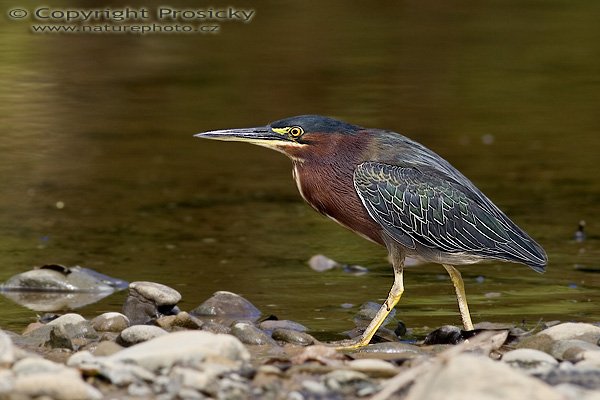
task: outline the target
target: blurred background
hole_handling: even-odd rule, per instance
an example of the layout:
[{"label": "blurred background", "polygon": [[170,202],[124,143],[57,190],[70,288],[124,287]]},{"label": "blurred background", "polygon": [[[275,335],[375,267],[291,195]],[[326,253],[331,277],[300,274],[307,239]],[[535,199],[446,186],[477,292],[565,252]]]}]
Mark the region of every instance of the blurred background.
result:
[{"label": "blurred background", "polygon": [[[243,294],[265,313],[304,323],[319,339],[334,336],[353,326],[352,318],[363,301],[383,301],[393,281],[385,251],[312,211],[301,199],[291,178],[291,163],[282,154],[250,145],[197,140],[192,134],[211,129],[257,126],[288,116],[313,113],[336,117],[358,125],[396,130],[426,145],[455,165],[516,222],[544,246],[550,258],[548,272],[542,275],[518,264],[489,263],[462,268],[474,321],[527,322],[558,320],[599,321],[600,254],[598,233],[600,114],[600,1],[377,2],[255,1],[236,0],[231,6],[256,10],[251,23],[221,22],[219,34],[31,34],[31,20],[13,21],[5,15],[12,6],[31,10],[43,4],[24,0],[2,4],[0,92],[0,281],[36,266],[51,263],[81,265],[125,280],[149,280],[169,285],[182,293],[181,309],[190,310],[219,289]],[[440,265],[422,265],[405,271],[405,295],[396,310],[409,329],[460,323],[452,286]],[[37,314],[0,296],[0,328],[19,330],[35,319]],[[356,276],[336,270],[317,274],[306,261],[319,252],[341,262],[369,267],[367,275]],[[77,311],[86,316],[120,310],[125,294],[119,293]],[[111,2],[53,1],[50,7],[75,8],[109,7]],[[578,243],[572,239],[580,220],[586,220],[587,240]],[[168,6],[192,9],[209,7],[215,4],[170,1]],[[155,9],[158,3],[131,1],[128,6]]]}]

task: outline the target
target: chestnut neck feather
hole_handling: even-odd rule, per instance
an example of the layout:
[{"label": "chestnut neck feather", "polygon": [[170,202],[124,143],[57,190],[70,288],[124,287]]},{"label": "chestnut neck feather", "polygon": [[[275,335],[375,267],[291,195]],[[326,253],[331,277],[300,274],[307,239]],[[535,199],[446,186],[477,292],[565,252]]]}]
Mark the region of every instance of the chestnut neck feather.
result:
[{"label": "chestnut neck feather", "polygon": [[344,135],[311,133],[307,140],[310,144],[309,149],[301,154],[290,154],[294,164],[294,177],[303,198],[314,208],[321,213],[333,219],[345,227],[379,244],[384,244],[381,235],[381,228],[368,214],[354,188],[353,175],[355,167],[363,161],[368,161],[368,155],[369,149],[360,143],[368,143],[360,132],[354,135]]}]

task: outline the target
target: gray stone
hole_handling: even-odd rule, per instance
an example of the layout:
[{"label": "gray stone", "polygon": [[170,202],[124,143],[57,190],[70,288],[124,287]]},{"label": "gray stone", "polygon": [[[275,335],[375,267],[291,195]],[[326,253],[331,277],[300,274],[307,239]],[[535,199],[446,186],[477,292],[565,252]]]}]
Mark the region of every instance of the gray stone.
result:
[{"label": "gray stone", "polygon": [[229,334],[231,333],[231,329],[229,327],[219,323],[212,321],[205,321],[207,322],[203,322],[201,329],[208,332],[216,334]]},{"label": "gray stone", "polygon": [[200,329],[204,323],[196,317],[195,317],[184,311],[182,311],[175,315],[164,316],[156,320],[156,324],[161,327],[165,329],[179,328],[192,329]]},{"label": "gray stone", "polygon": [[85,399],[94,400],[103,398],[102,393],[92,386],[84,382],[80,377],[78,371],[65,371],[58,373],[47,372],[17,376],[14,383],[13,393],[16,395],[27,396],[31,398],[35,398],[45,396],[58,400],[78,400]]},{"label": "gray stone", "polygon": [[15,359],[15,352],[14,347],[12,341],[8,335],[1,330],[0,331],[0,367],[7,367],[14,363]]},{"label": "gray stone", "polygon": [[74,325],[75,324],[86,321],[86,319],[80,315],[75,313],[67,313],[51,321],[46,324],[48,326],[64,326],[68,324]]},{"label": "gray stone", "polygon": [[393,342],[386,342],[384,343],[379,343],[373,344],[363,347],[352,353],[353,358],[375,358],[385,360],[414,359],[418,357],[431,355],[432,354],[425,349],[407,343]]},{"label": "gray stone", "polygon": [[584,359],[584,352],[588,352],[588,358],[590,352],[600,352],[600,348],[595,344],[586,341],[574,339],[569,339],[567,340],[558,340],[554,342],[550,348],[549,354],[559,360],[564,360],[574,362],[580,361]]},{"label": "gray stone", "polygon": [[127,391],[130,396],[142,398],[150,398],[152,394],[152,391],[148,385],[142,383],[136,382],[137,383],[132,383],[128,386]]},{"label": "gray stone", "polygon": [[97,345],[93,351],[94,356],[108,356],[113,354],[123,349],[124,347],[112,341],[100,341]]},{"label": "gray stone", "polygon": [[231,334],[239,339],[243,343],[253,345],[277,345],[275,341],[270,337],[251,323],[242,322],[238,322],[233,325],[231,329]]},{"label": "gray stone", "polygon": [[306,333],[288,329],[276,328],[272,333],[272,338],[276,340],[288,343],[302,346],[306,346],[311,345],[317,342],[315,338],[310,335]]},{"label": "gray stone", "polygon": [[168,332],[161,328],[156,326],[146,325],[135,325],[130,327],[123,330],[120,334],[117,341],[119,345],[120,344],[124,346],[131,346],[167,334]]},{"label": "gray stone", "polygon": [[132,363],[142,366],[150,370],[155,370],[159,368],[168,368],[177,362],[181,365],[187,363],[202,362],[208,358],[223,359],[238,362],[246,362],[250,360],[250,355],[242,343],[234,337],[229,335],[220,335],[202,331],[180,331],[158,337],[143,343],[125,349],[105,359],[110,361]]},{"label": "gray stone", "polygon": [[462,400],[466,399],[497,400],[527,399],[532,400],[564,400],[563,396],[554,391],[551,387],[537,379],[521,373],[504,363],[493,361],[486,357],[467,354],[461,354],[451,358],[444,363],[437,363],[428,368],[426,373],[417,380],[408,393],[405,400]]},{"label": "gray stone", "polygon": [[199,306],[190,312],[192,315],[203,316],[214,316],[225,317],[238,320],[245,319],[253,321],[257,320],[260,317],[261,313],[254,305],[244,298],[234,293],[223,291],[219,291]]},{"label": "gray stone", "polygon": [[152,282],[139,281],[133,282],[129,285],[130,292],[134,292],[138,294],[142,297],[150,301],[159,307],[166,306],[175,306],[181,299],[181,294],[177,291],[165,285]]},{"label": "gray stone", "polygon": [[218,381],[216,376],[190,368],[174,367],[171,371],[170,378],[180,382],[182,386],[214,395],[218,389],[217,381]]},{"label": "gray stone", "polygon": [[118,333],[130,326],[130,322],[128,318],[124,315],[120,313],[116,312],[108,312],[100,315],[95,318],[91,321],[93,327],[96,331],[103,332],[114,332]]},{"label": "gray stone", "polygon": [[367,375],[361,372],[350,370],[336,370],[325,374],[324,379],[326,386],[332,390],[348,395],[356,395],[360,392],[363,396],[374,393],[377,389],[376,385],[373,383]]},{"label": "gray stone", "polygon": [[517,349],[505,353],[502,357],[502,361],[508,364],[512,367],[517,368],[531,375],[547,373],[558,366],[558,362],[553,357],[542,351],[531,349]]},{"label": "gray stone", "polygon": [[287,320],[265,320],[258,325],[261,330],[266,331],[272,331],[276,329],[283,329],[294,330],[300,332],[305,332],[309,329],[303,325],[293,321]]}]

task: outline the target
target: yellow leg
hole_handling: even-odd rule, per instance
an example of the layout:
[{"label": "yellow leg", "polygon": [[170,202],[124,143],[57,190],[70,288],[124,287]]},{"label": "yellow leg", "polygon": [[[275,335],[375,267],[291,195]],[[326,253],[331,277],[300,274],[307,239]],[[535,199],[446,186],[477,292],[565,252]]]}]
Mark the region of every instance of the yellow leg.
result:
[{"label": "yellow leg", "polygon": [[386,300],[378,311],[376,315],[367,327],[362,335],[359,339],[350,342],[342,343],[336,347],[339,350],[347,350],[356,349],[368,345],[370,341],[391,311],[399,301],[404,290],[403,279],[403,271],[404,255],[394,249],[391,251],[394,273],[394,283],[390,291]]},{"label": "yellow leg", "polygon": [[444,264],[444,267],[450,276],[455,289],[462,321],[465,329],[469,331],[474,329],[471,319],[468,306],[464,287],[464,283],[462,279],[461,273],[455,268],[453,266]]}]

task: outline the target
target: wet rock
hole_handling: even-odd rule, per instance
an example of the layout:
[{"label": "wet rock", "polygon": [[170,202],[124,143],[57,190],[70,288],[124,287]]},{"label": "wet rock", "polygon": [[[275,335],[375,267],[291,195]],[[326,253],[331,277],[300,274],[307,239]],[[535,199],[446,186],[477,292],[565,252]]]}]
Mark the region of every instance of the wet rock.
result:
[{"label": "wet rock", "polygon": [[311,345],[315,343],[316,339],[310,335],[306,333],[288,329],[276,328],[272,333],[272,337],[273,339],[287,343],[303,346]]},{"label": "wet rock", "polygon": [[549,354],[559,360],[564,360],[574,362],[579,361],[583,359],[583,353],[587,351],[591,352],[595,351],[600,353],[600,349],[597,345],[581,340],[572,339],[570,340],[559,340],[554,342],[550,348]]},{"label": "wet rock", "polygon": [[283,329],[292,330],[300,332],[305,332],[309,329],[303,325],[293,321],[287,320],[266,320],[259,323],[259,328],[264,331],[269,331],[271,332],[276,329]]},{"label": "wet rock", "polygon": [[199,306],[189,313],[196,316],[208,316],[223,317],[234,320],[246,320],[255,321],[260,317],[261,313],[254,305],[244,298],[234,293],[223,291],[219,291]]},{"label": "wet rock", "polygon": [[530,349],[516,349],[503,354],[502,361],[513,367],[521,370],[531,375],[544,374],[557,367],[559,363],[553,357],[541,351]]},{"label": "wet rock", "polygon": [[558,400],[563,400],[563,397],[546,384],[537,379],[521,373],[512,368],[505,363],[495,362],[484,356],[477,356],[469,354],[461,354],[451,358],[444,363],[439,363],[431,366],[424,375],[419,378],[411,388],[405,399],[410,400],[442,400],[465,399],[484,399],[488,400],[499,399]]},{"label": "wet rock", "polygon": [[110,361],[117,362],[134,363],[150,370],[155,370],[159,368],[169,368],[176,363],[180,365],[204,362],[208,358],[224,359],[238,362],[249,361],[250,355],[242,343],[234,337],[229,335],[219,335],[201,331],[180,331],[161,336],[128,348],[106,358]]},{"label": "wet rock", "polygon": [[252,324],[243,322],[238,322],[233,325],[231,329],[231,334],[239,339],[243,343],[251,345],[271,345],[276,346],[277,344],[273,339],[262,331]]},{"label": "wet rock", "polygon": [[116,343],[112,341],[101,341],[95,348],[92,353],[96,356],[108,356],[113,354],[123,349],[124,347],[119,345]]},{"label": "wet rock", "polygon": [[120,313],[116,312],[108,312],[100,315],[94,318],[91,322],[93,327],[96,331],[103,332],[114,332],[118,333],[130,326],[129,319],[124,315]]},{"label": "wet rock", "polygon": [[339,268],[343,265],[323,255],[319,255],[312,256],[308,262],[311,269],[318,272],[322,272],[336,268]]},{"label": "wet rock", "polygon": [[117,340],[117,343],[124,346],[130,346],[153,339],[163,335],[166,335],[168,332],[161,328],[156,326],[144,325],[135,325],[130,327],[123,330],[120,334]]},{"label": "wet rock", "polygon": [[357,276],[365,275],[369,272],[368,268],[358,265],[344,265],[342,269],[343,272],[351,274]]},{"label": "wet rock", "polygon": [[363,347],[352,353],[353,358],[376,358],[382,360],[400,360],[411,359],[422,356],[430,355],[431,353],[417,346],[410,344],[398,342],[391,342],[387,343],[379,343],[373,344]]},{"label": "wet rock", "polygon": [[15,361],[16,357],[15,356],[15,350],[12,341],[8,335],[1,330],[0,331],[0,368],[5,367],[12,365]]}]

